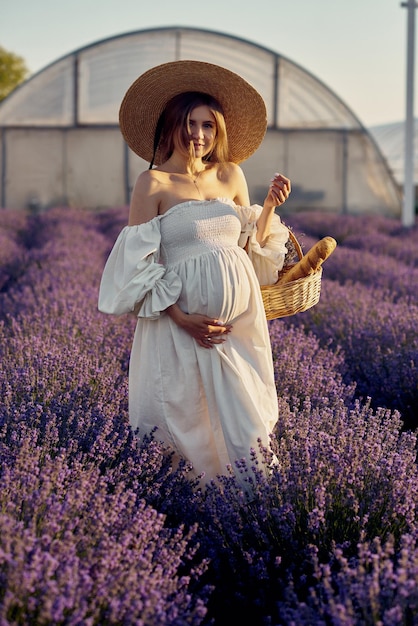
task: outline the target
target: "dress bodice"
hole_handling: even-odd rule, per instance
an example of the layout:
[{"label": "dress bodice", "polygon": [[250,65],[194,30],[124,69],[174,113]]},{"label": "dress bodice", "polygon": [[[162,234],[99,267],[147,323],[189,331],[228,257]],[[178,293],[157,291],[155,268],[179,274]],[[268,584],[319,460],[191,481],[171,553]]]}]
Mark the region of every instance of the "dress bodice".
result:
[{"label": "dress bodice", "polygon": [[233,207],[221,200],[195,201],[191,200],[181,203],[171,208],[168,212],[161,216],[160,226],[161,232],[161,262],[167,266],[197,257],[212,251],[228,247],[237,246],[241,231],[241,224],[238,216]]}]

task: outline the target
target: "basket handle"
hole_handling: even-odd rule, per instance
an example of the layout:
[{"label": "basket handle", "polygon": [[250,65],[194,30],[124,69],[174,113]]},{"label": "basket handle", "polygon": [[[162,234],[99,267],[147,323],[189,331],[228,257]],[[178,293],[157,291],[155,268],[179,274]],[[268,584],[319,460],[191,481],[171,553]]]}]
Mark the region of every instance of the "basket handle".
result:
[{"label": "basket handle", "polygon": [[297,253],[299,257],[299,260],[301,260],[304,255],[303,254],[302,249],[297,239],[291,230],[288,227],[289,237],[292,241],[295,247]]}]

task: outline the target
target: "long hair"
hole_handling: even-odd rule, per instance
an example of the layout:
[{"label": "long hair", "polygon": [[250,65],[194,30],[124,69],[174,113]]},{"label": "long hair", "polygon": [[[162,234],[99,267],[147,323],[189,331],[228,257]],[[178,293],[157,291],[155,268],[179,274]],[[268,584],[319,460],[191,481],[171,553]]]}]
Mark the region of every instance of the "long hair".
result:
[{"label": "long hair", "polygon": [[189,127],[190,113],[198,106],[208,106],[216,121],[216,134],[213,148],[210,154],[204,157],[205,162],[215,162],[224,163],[228,161],[228,146],[226,126],[222,108],[218,101],[210,95],[199,92],[184,92],[172,98],[167,104],[158,122],[154,142],[154,157],[150,165],[152,169],[155,156],[158,150],[160,163],[163,163],[169,159],[176,147],[189,159],[189,163],[192,164],[194,156],[193,148],[190,141]]}]

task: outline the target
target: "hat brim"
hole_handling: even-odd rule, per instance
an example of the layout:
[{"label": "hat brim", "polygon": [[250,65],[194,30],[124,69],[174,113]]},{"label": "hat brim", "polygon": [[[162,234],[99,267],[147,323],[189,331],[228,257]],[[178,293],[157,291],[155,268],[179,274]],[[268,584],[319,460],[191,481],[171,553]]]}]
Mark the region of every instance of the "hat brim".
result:
[{"label": "hat brim", "polygon": [[230,161],[240,163],[253,154],[263,140],[267,126],[266,106],[262,97],[251,85],[238,75],[225,68],[210,63],[188,60],[183,60],[166,63],[155,67],[142,74],[130,87],[126,93],[121,104],[119,114],[119,123],[122,134],[129,147],[139,156],[147,161],[151,161],[153,157],[153,145],[156,126],[159,118],[169,100],[176,95],[189,91],[197,91],[211,95],[221,104],[224,114],[227,131]]}]

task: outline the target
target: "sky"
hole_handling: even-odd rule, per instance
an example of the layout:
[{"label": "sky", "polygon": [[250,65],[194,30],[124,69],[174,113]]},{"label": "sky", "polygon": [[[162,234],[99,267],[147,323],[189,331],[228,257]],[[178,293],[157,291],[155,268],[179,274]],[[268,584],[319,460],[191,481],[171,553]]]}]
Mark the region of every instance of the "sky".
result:
[{"label": "sky", "polygon": [[[0,46],[22,57],[32,74],[79,48],[116,35],[151,28],[185,26],[210,30],[241,38],[265,47],[298,64],[318,78],[340,97],[366,127],[405,120],[406,105],[407,39],[407,9],[401,6],[401,0],[204,0],[76,0],[0,0]],[[417,97],[418,67],[415,43],[415,66],[414,115],[418,116]],[[416,30],[418,38],[418,11],[415,11]]]}]

